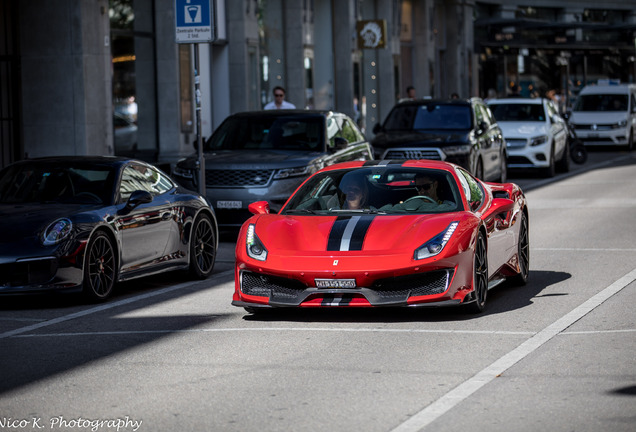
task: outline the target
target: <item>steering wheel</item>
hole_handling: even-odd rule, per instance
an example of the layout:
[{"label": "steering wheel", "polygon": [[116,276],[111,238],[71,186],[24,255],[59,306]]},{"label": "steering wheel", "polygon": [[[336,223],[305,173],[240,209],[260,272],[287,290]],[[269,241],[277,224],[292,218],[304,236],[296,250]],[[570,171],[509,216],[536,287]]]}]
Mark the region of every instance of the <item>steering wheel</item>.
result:
[{"label": "steering wheel", "polygon": [[420,195],[416,196],[414,196],[409,198],[404,201],[404,204],[415,199],[421,199],[429,202],[435,204],[437,204],[437,202],[432,198],[428,196]]}]

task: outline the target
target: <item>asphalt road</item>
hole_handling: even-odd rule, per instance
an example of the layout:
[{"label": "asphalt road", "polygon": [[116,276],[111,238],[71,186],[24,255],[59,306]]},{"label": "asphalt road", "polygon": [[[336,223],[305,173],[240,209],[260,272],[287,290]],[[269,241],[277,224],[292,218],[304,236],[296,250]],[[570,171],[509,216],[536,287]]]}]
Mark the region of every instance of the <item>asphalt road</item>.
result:
[{"label": "asphalt road", "polygon": [[184,282],[178,273],[119,285],[119,294],[105,305],[87,305],[65,295],[0,299],[0,430],[137,431],[330,431],[401,432],[412,431],[636,431],[636,317],[632,301],[636,296],[636,153],[594,151],[587,164],[552,179],[537,179],[528,174],[512,173],[511,178],[525,188],[530,208],[531,273],[526,287],[501,286],[490,291],[486,313],[475,316],[454,309],[302,311],[257,318],[230,304],[233,287],[233,234],[224,235],[214,276],[205,282]]}]

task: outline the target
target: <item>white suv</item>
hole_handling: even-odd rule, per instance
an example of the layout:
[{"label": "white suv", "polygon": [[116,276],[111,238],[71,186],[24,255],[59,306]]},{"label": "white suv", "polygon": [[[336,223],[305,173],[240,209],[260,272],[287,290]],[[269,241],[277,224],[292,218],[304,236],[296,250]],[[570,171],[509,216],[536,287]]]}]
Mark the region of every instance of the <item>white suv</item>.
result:
[{"label": "white suv", "polygon": [[569,170],[569,149],[567,139],[568,134],[565,121],[559,114],[552,102],[544,98],[504,98],[491,100],[487,102],[503,132],[507,147],[508,159],[508,167],[512,169],[525,169],[529,168],[541,170],[544,175],[550,177],[554,176],[557,168],[564,172]]}]

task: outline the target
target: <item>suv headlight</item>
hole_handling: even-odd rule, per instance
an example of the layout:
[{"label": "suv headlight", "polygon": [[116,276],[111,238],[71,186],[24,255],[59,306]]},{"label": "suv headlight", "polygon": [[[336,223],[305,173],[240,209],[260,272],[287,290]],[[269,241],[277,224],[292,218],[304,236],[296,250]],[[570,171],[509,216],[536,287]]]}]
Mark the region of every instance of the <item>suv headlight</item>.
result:
[{"label": "suv headlight", "polygon": [[455,221],[450,224],[446,229],[424,244],[415,250],[414,255],[414,260],[419,260],[432,257],[439,254],[445,246],[458,226],[459,222]]},{"label": "suv headlight", "polygon": [[248,227],[246,238],[246,251],[249,257],[261,261],[266,261],[268,252],[258,237],[255,232],[255,225],[251,223]]},{"label": "suv headlight", "polygon": [[177,165],[177,166],[174,167],[173,171],[173,175],[192,180],[193,178],[194,180],[194,172],[193,170],[184,168]]},{"label": "suv headlight", "polygon": [[457,155],[466,154],[470,153],[471,147],[472,146],[468,144],[466,145],[455,146],[443,147],[442,149],[445,154],[451,156]]},{"label": "suv headlight", "polygon": [[548,136],[544,135],[540,136],[538,136],[531,139],[530,144],[532,146],[536,146],[544,144],[549,140]]},{"label": "suv headlight", "polygon": [[312,173],[309,166],[304,166],[302,167],[298,167],[278,170],[274,176],[274,179],[282,179],[291,177],[302,176],[306,176]]},{"label": "suv headlight", "polygon": [[627,119],[623,119],[618,122],[618,123],[614,125],[614,128],[619,129],[619,128],[623,128],[627,126]]}]

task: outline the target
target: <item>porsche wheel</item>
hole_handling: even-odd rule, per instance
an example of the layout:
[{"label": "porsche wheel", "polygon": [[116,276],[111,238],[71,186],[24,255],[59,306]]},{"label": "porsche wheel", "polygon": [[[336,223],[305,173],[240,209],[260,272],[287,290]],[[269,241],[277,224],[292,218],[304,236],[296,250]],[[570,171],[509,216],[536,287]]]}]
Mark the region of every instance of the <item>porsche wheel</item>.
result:
[{"label": "porsche wheel", "polygon": [[108,236],[102,232],[98,232],[89,242],[85,256],[83,286],[83,294],[89,299],[93,301],[102,301],[107,299],[112,293],[117,274],[115,252],[112,242]]},{"label": "porsche wheel", "polygon": [[529,238],[528,221],[525,213],[521,212],[520,229],[518,243],[519,274],[513,277],[513,282],[517,285],[525,285],[527,282],[529,274],[529,263],[530,259]]},{"label": "porsche wheel", "polygon": [[488,272],[487,253],[485,240],[483,235],[480,231],[475,248],[473,285],[474,287],[474,294],[475,300],[468,305],[471,312],[476,313],[481,313],[485,307],[488,289]]},{"label": "porsche wheel", "polygon": [[191,238],[190,249],[190,265],[189,269],[192,276],[199,279],[206,279],[212,272],[214,267],[216,255],[216,237],[213,225],[209,216],[201,214],[195,221]]}]

